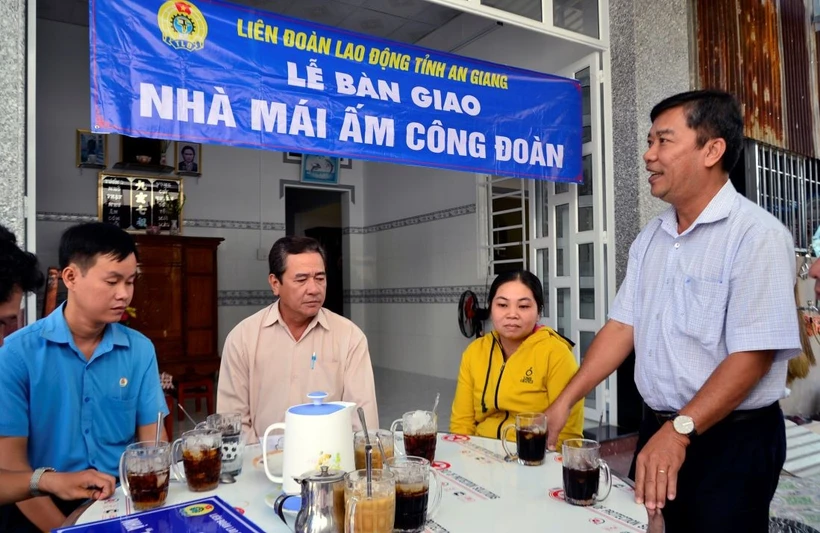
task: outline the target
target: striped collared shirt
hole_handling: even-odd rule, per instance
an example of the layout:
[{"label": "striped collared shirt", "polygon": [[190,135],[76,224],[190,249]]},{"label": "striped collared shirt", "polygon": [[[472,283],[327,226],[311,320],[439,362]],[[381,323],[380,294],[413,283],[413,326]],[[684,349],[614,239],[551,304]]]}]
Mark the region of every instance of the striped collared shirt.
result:
[{"label": "striped collared shirt", "polygon": [[727,182],[711,201],[691,227],[679,235],[675,210],[671,207],[644,228],[631,246],[626,277],[613,304],[609,318],[633,326],[636,357],[635,382],[644,400],[654,410],[677,411],[689,403],[720,363],[731,353],[760,350],[776,350],[775,364],[738,408],[753,409],[768,405],[783,397],[788,360],[800,352],[800,343],[793,291],[796,270],[793,240],[784,225],[769,213],[736,192],[731,182]]}]

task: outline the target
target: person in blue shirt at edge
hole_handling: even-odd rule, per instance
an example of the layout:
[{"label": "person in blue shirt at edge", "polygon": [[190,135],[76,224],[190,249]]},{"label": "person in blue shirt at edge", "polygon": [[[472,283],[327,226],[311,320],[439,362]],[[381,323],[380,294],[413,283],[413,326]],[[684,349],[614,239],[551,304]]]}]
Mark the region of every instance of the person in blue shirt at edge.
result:
[{"label": "person in blue shirt at edge", "polygon": [[[137,250],[132,237],[116,226],[96,222],[73,226],[63,233],[58,251],[62,279],[67,289],[67,300],[47,317],[10,335],[0,351],[0,469],[15,471],[49,468],[65,471],[93,469],[116,477],[120,455],[131,442],[155,440],[158,413],[168,414],[160,383],[154,346],[144,335],[117,323],[133,297],[137,266]],[[65,501],[54,498],[35,498],[28,501],[0,507],[0,532],[22,532],[48,530],[58,527],[82,501]],[[161,438],[167,441],[168,437],[162,428]]]},{"label": "person in blue shirt at edge", "polygon": [[[36,291],[43,283],[44,278],[38,267],[37,258],[32,254],[20,249],[17,245],[15,236],[0,224],[0,346],[2,346],[5,335],[15,329],[24,293]],[[116,481],[114,477],[92,470],[86,470],[81,472],[69,473],[45,472],[35,481],[41,491],[52,494],[64,499],[90,498],[97,499],[108,498],[113,492]],[[31,471],[25,472],[0,471],[0,504],[10,503],[31,498],[31,485],[34,475]]]},{"label": "person in blue shirt at edge", "polygon": [[548,446],[555,444],[555,435],[567,419],[570,407],[620,366],[634,348],[636,385],[645,403],[631,476],[635,481],[635,500],[644,504],[651,519],[662,513],[667,533],[769,532],[769,509],[786,456],[785,424],[779,401],[784,396],[788,360],[799,354],[801,346],[793,293],[796,275],[794,241],[788,229],[775,217],[737,192],[728,177],[743,147],[743,117],[735,97],[719,90],[681,92],[662,101],[652,109],[645,161],[651,193],[671,206],[645,226],[630,248],[626,275],[610,310],[609,319],[588,348],[579,371],[548,410]]}]

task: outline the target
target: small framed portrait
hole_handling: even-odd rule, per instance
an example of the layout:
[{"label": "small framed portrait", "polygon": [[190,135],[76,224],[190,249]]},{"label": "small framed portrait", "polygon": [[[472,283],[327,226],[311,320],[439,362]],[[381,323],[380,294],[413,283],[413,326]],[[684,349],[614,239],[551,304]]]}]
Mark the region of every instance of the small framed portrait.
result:
[{"label": "small framed portrait", "polygon": [[297,164],[301,165],[302,161],[302,154],[297,152],[283,152],[283,163]]},{"label": "small framed portrait", "polygon": [[338,185],[339,167],[339,158],[330,156],[320,155],[303,154],[302,158],[301,181],[305,183],[327,184]]},{"label": "small framed portrait", "polygon": [[104,169],[107,165],[107,135],[79,129],[76,132],[76,166],[82,168],[93,168]]},{"label": "small framed portrait", "polygon": [[200,176],[202,172],[202,168],[201,155],[202,145],[198,143],[181,142],[177,141],[175,150],[176,152],[176,162],[175,167],[177,174],[181,175]]}]

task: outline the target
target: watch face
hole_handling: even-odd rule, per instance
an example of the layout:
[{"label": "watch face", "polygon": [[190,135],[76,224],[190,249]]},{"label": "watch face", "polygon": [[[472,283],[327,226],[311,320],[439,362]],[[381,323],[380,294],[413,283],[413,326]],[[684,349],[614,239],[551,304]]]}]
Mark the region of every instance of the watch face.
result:
[{"label": "watch face", "polygon": [[673,420],[673,425],[675,430],[679,433],[685,435],[689,435],[694,429],[694,423],[692,418],[684,415],[680,415]]}]

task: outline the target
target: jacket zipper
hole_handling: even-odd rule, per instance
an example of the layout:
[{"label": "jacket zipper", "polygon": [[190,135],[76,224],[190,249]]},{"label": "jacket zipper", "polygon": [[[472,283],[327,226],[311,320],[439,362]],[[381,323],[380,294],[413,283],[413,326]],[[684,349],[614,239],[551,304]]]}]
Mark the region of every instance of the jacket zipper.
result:
[{"label": "jacket zipper", "polygon": [[[498,395],[500,384],[506,364],[505,360],[502,365],[496,387],[495,396],[495,406],[496,410],[499,410],[498,401]],[[509,417],[509,411],[505,411],[505,418],[501,422],[498,427],[497,432],[497,438],[501,440],[501,430],[504,424]]]}]

